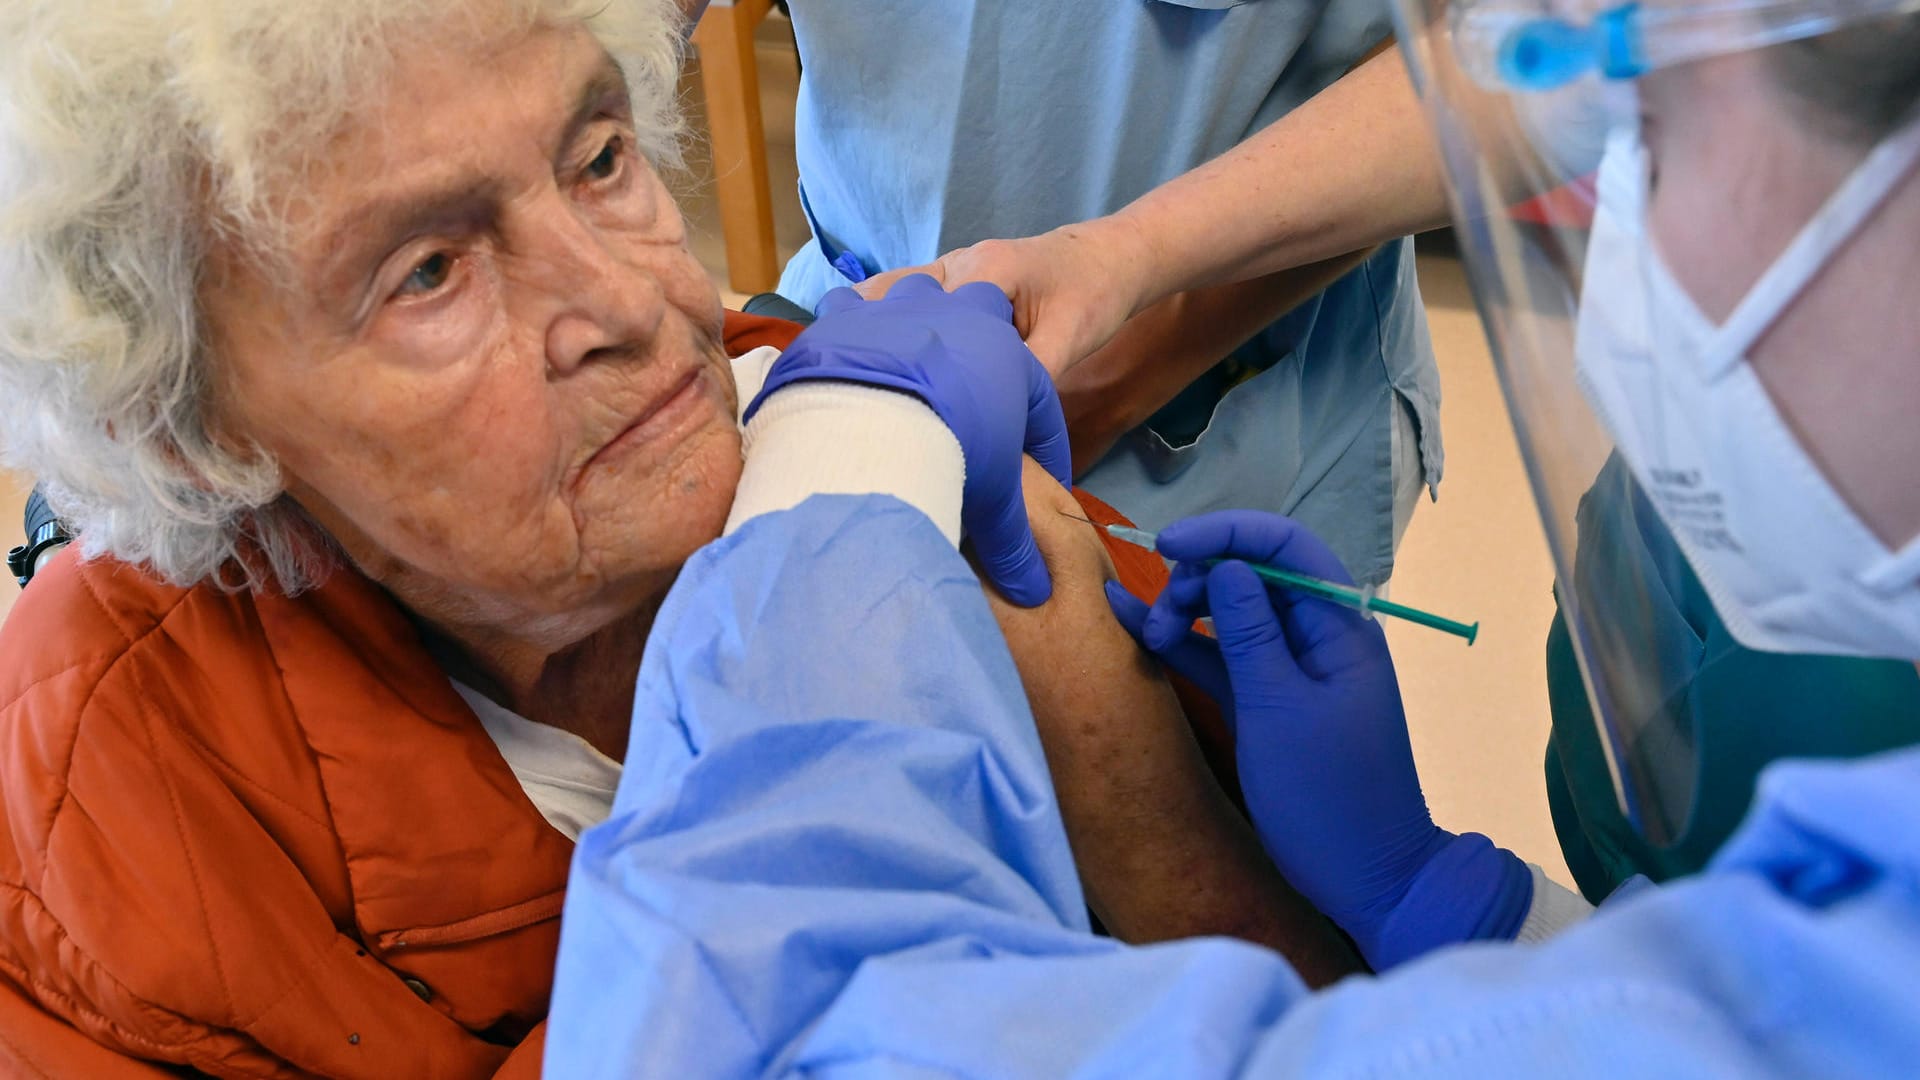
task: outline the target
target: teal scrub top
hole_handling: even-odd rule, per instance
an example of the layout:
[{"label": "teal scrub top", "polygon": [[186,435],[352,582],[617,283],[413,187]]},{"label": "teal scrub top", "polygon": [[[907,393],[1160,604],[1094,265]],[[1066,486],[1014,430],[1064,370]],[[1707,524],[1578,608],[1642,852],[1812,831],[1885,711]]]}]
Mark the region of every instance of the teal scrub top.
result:
[{"label": "teal scrub top", "polygon": [[[810,309],[826,291],[866,274],[920,263],[983,239],[1026,236],[1116,210],[1142,193],[1224,152],[1334,82],[1393,31],[1384,0],[963,0],[795,0],[791,8],[803,65],[796,115],[796,147],[802,195],[815,237],[787,266],[779,292]],[[1393,421],[1402,400],[1414,421],[1422,480],[1437,485],[1442,471],[1438,382],[1409,243],[1396,241],[1323,293],[1272,325],[1114,448],[1079,481],[1151,530],[1194,512],[1245,506],[1292,514],[1325,538],[1360,582],[1379,582],[1391,573],[1393,553]]]},{"label": "teal scrub top", "polygon": [[1625,580],[1640,580],[1649,570],[1667,585],[1660,632],[1655,635],[1666,685],[1660,698],[1672,715],[1651,728],[1681,733],[1660,752],[1690,756],[1694,796],[1685,826],[1675,843],[1661,848],[1641,838],[1619,806],[1566,625],[1558,612],[1549,635],[1547,654],[1552,730],[1545,760],[1551,814],[1570,870],[1585,897],[1596,903],[1637,873],[1659,882],[1700,871],[1746,816],[1760,772],[1776,758],[1854,758],[1920,742],[1920,676],[1911,662],[1758,652],[1741,646],[1727,631],[1677,546],[1617,456],[1604,469],[1577,512],[1580,559],[1575,575],[1580,589],[1606,589],[1610,567],[1626,560]]}]

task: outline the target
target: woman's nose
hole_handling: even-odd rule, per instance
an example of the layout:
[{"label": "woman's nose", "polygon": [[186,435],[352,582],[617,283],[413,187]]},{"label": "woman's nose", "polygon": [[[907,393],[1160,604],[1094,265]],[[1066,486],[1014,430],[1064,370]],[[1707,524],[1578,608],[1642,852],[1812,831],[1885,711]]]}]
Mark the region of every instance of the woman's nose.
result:
[{"label": "woman's nose", "polygon": [[599,353],[635,351],[653,338],[665,315],[666,297],[657,276],[648,269],[641,244],[633,243],[634,252],[622,252],[617,235],[611,238],[571,213],[562,212],[549,228],[536,257],[540,267],[541,285],[558,303],[545,334],[546,362],[555,373],[571,372]]}]

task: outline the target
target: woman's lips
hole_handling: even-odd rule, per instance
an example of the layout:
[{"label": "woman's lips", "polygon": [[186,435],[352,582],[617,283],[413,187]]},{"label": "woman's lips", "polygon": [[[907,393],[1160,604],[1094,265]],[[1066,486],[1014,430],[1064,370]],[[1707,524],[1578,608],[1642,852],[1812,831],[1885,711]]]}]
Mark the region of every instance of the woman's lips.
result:
[{"label": "woman's lips", "polygon": [[705,369],[695,369],[591,457],[582,468],[582,474],[597,464],[603,464],[636,447],[658,442],[662,443],[676,441],[675,437],[710,420],[716,411],[708,407],[707,379]]}]

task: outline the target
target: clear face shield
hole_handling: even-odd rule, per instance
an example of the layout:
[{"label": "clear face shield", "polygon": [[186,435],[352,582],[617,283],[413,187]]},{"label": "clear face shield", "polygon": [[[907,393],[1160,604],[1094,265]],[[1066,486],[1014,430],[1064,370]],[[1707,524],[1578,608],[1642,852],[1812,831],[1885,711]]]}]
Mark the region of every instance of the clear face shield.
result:
[{"label": "clear face shield", "polygon": [[1701,656],[1703,604],[1744,647],[1772,652],[1920,658],[1920,500],[1907,493],[1920,452],[1920,348],[1917,200],[1920,127],[1905,117],[1868,131],[1831,120],[1821,97],[1795,88],[1807,42],[1920,12],[1920,0],[1804,0],[1623,4],[1600,0],[1397,0],[1401,42],[1444,154],[1459,240],[1557,567],[1557,594],[1625,816],[1654,844],[1669,843],[1685,829],[1699,766],[1683,699]]}]

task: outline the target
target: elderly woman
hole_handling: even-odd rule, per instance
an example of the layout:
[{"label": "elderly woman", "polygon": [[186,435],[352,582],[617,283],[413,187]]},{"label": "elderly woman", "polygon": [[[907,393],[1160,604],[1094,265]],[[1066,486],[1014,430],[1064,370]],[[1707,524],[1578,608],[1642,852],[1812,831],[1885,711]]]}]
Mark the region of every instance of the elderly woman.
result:
[{"label": "elderly woman", "polygon": [[[472,1077],[536,1072],[572,839],[605,816],[623,760],[635,677],[654,611],[688,555],[721,534],[743,469],[736,378],[757,379],[770,359],[724,315],[652,163],[673,160],[681,14],[662,0],[420,0],[32,2],[0,10],[0,423],[8,465],[39,476],[82,542],[30,586],[0,638],[0,1073],[44,1076],[261,1076]],[[1056,589],[1040,609],[995,605],[1032,699],[1092,906],[1115,933],[1137,940],[1219,930],[1283,945],[1324,977],[1351,961],[1314,915],[1294,902],[1210,776],[1171,692],[1107,614],[1101,583],[1114,572],[1074,498],[1030,466],[1027,501]]]}]

